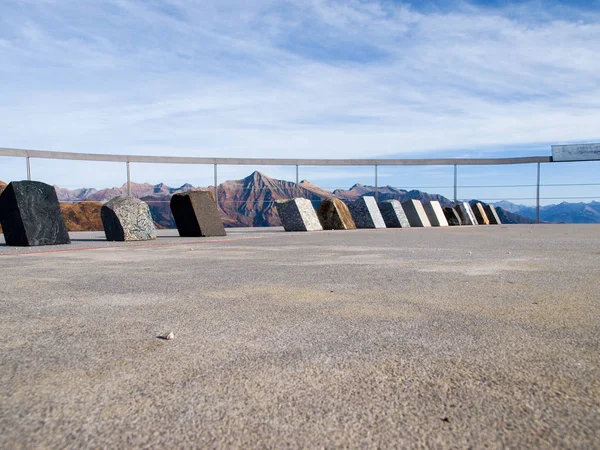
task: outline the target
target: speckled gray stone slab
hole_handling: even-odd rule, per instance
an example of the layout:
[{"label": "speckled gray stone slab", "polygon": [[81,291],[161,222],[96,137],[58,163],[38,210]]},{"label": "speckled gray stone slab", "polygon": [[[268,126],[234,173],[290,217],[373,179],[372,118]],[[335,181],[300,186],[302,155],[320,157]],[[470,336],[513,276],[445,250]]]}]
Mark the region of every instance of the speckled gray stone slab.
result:
[{"label": "speckled gray stone slab", "polygon": [[110,241],[136,241],[151,240],[156,238],[156,228],[152,219],[148,205],[144,202],[136,198],[125,196],[119,196],[112,199],[102,206],[101,211],[101,217],[106,237]]},{"label": "speckled gray stone slab", "polygon": [[170,202],[170,207],[180,236],[185,237],[194,237],[225,236],[226,234],[213,193],[208,191],[191,191],[173,195]]},{"label": "speckled gray stone slab", "polygon": [[323,229],[311,201],[304,198],[297,198],[293,199],[276,201],[276,207],[285,231],[320,231]]},{"label": "speckled gray stone slab", "polygon": [[370,196],[363,196],[348,205],[357,228],[367,229],[378,228],[386,228],[386,225],[374,197]]},{"label": "speckled gray stone slab", "polygon": [[491,225],[498,225],[502,223],[498,215],[494,205],[492,205],[486,204],[485,206],[484,204],[484,209]]},{"label": "speckled gray stone slab", "polygon": [[436,227],[444,227],[448,226],[448,223],[442,209],[439,201],[432,200],[434,201],[429,201],[423,204],[424,209],[430,222],[431,226]]},{"label": "speckled gray stone slab", "polygon": [[378,203],[378,206],[387,228],[406,228],[411,226],[402,207],[401,203],[397,200],[388,200]]},{"label": "speckled gray stone slab", "polygon": [[54,187],[41,182],[31,181],[9,182],[0,197],[0,223],[2,227],[6,244],[10,246],[35,246],[65,244],[69,244],[70,240]]},{"label": "speckled gray stone slab", "polygon": [[457,212],[451,207],[444,207],[443,210],[449,226],[458,226],[462,225],[461,220]]},{"label": "speckled gray stone slab", "polygon": [[477,222],[475,218],[469,203],[465,202],[461,202],[454,206],[454,207],[460,218],[462,225],[477,225]]},{"label": "speckled gray stone slab", "polygon": [[405,212],[411,227],[431,227],[431,224],[423,207],[422,203],[418,200],[409,200],[402,203],[402,207]]}]

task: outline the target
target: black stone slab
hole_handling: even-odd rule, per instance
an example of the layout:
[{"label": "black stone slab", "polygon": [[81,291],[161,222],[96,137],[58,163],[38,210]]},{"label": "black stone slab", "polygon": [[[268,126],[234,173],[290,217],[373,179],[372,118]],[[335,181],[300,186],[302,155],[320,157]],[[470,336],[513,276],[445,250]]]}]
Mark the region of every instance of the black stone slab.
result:
[{"label": "black stone slab", "polygon": [[33,246],[69,244],[70,240],[54,187],[41,182],[31,181],[10,182],[0,196],[0,223],[2,227],[6,244],[10,246]]},{"label": "black stone slab", "polygon": [[422,204],[419,200],[412,199],[402,203],[402,207],[405,212],[411,227],[431,227],[431,224]]},{"label": "black stone slab", "polygon": [[410,227],[410,224],[402,207],[402,206],[398,200],[392,200],[388,200],[378,203],[378,206],[385,223],[386,227],[391,228],[406,228]]},{"label": "black stone slab", "polygon": [[226,234],[217,206],[213,193],[208,191],[192,191],[173,195],[171,199],[170,206],[180,236],[185,237],[196,237],[225,236]]},{"label": "black stone slab", "polygon": [[484,204],[484,209],[491,225],[498,225],[502,223],[498,215],[494,205],[492,205],[486,204],[485,206]]},{"label": "black stone slab", "polygon": [[478,202],[471,205],[472,210],[479,225],[489,225],[489,220],[485,211],[482,204]]},{"label": "black stone slab", "polygon": [[450,207],[446,207],[442,209],[449,225],[450,226],[458,226],[462,225],[460,217],[454,209]]}]

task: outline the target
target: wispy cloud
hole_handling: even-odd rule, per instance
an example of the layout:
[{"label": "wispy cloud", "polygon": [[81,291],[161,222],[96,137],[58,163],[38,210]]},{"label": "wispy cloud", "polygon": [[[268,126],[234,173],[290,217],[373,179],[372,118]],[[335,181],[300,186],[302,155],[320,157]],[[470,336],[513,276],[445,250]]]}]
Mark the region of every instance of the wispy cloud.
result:
[{"label": "wispy cloud", "polygon": [[211,156],[300,157],[367,157],[562,142],[599,139],[600,107],[600,23],[598,11],[537,2],[495,9],[457,1],[451,8],[430,3],[428,8],[415,9],[407,4],[384,1],[277,0],[198,2],[190,0],[111,0],[103,2],[7,0],[0,5],[0,126],[4,146],[74,151]]}]

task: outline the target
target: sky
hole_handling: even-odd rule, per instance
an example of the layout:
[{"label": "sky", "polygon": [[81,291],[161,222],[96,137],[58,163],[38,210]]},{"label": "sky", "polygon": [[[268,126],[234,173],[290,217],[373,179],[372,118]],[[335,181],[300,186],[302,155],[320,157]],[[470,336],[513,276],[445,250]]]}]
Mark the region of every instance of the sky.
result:
[{"label": "sky", "polygon": [[[550,144],[600,142],[600,1],[427,1],[355,0],[103,0],[3,0],[0,4],[0,147],[95,153],[222,157],[328,158],[385,158],[550,156]],[[524,199],[515,203],[530,204],[535,196],[536,167],[527,166],[459,168],[459,198]],[[69,188],[122,186],[126,172],[123,164],[32,160],[32,178]],[[600,198],[600,186],[547,186],[555,184],[599,184],[600,162],[542,165],[543,203],[558,203],[567,196]],[[452,167],[380,167],[378,184],[405,188],[424,187],[451,197]],[[212,167],[132,164],[132,179],[137,182],[212,185]],[[355,183],[374,184],[373,168],[301,168],[300,176],[322,186],[347,188]],[[283,167],[224,167],[219,168],[219,182],[245,176],[256,168],[273,177],[295,180],[295,169]],[[0,180],[9,181],[26,177],[23,159],[0,157]],[[467,187],[511,185],[503,188]]]}]

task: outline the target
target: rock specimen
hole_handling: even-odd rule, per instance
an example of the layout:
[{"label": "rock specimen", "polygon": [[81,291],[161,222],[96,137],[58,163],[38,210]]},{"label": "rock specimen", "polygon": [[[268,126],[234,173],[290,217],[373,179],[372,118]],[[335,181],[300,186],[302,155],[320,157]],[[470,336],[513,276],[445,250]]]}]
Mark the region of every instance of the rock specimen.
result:
[{"label": "rock specimen", "polygon": [[410,224],[402,207],[402,206],[398,200],[388,200],[378,203],[378,206],[385,223],[386,227],[391,228],[405,228],[410,227]]},{"label": "rock specimen", "polygon": [[405,212],[411,227],[430,227],[431,224],[423,207],[422,203],[418,200],[409,200],[401,204]]},{"label": "rock specimen", "polygon": [[41,182],[31,181],[10,182],[0,196],[0,221],[3,231],[6,244],[10,246],[37,246],[46,245],[69,244],[70,240],[54,187]]},{"label": "rock specimen", "polygon": [[444,207],[443,210],[447,221],[450,227],[451,226],[458,226],[462,225],[460,217],[454,209],[450,207]]},{"label": "rock specimen", "polygon": [[355,229],[356,226],[351,214],[346,204],[342,201],[336,198],[329,198],[322,201],[317,211],[317,215],[324,230],[344,230]]},{"label": "rock specimen", "polygon": [[486,204],[485,206],[484,204],[484,209],[491,225],[498,225],[502,223],[498,215],[494,205],[492,205]]},{"label": "rock specimen", "polygon": [[370,196],[363,196],[348,205],[357,228],[386,228],[386,225],[378,207],[374,197]]},{"label": "rock specimen", "polygon": [[284,227],[285,231],[319,231],[323,229],[310,200],[303,198],[296,198],[288,200],[280,200],[276,201],[276,207],[281,220]]},{"label": "rock specimen", "polygon": [[481,203],[477,203],[473,205],[472,204],[472,209],[478,224],[481,225],[489,225],[489,221],[486,213]]},{"label": "rock specimen", "polygon": [[462,225],[477,225],[477,222],[475,218],[469,203],[465,202],[461,202],[454,206],[455,211],[456,211],[460,218]]},{"label": "rock specimen", "polygon": [[212,192],[206,191],[187,191],[189,192],[175,194],[171,197],[170,206],[180,237],[194,237],[225,236],[226,233]]},{"label": "rock specimen", "polygon": [[144,202],[136,198],[124,196],[119,196],[112,199],[102,206],[101,211],[101,217],[106,237],[110,241],[132,241],[151,240],[156,238],[156,228],[152,219],[148,205]]},{"label": "rock specimen", "polygon": [[423,206],[431,225],[435,227],[442,226],[449,226],[439,201],[431,200],[433,201],[426,202]]}]

